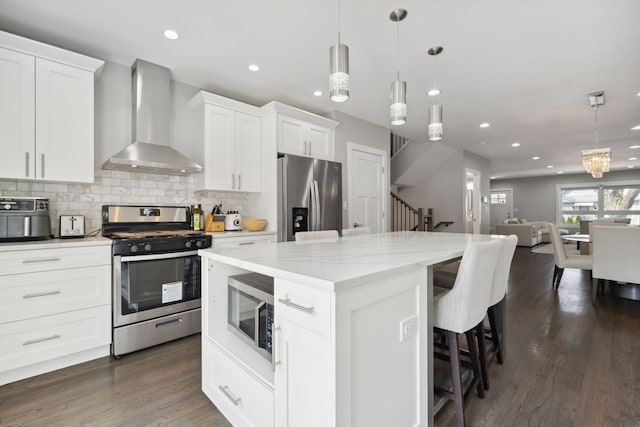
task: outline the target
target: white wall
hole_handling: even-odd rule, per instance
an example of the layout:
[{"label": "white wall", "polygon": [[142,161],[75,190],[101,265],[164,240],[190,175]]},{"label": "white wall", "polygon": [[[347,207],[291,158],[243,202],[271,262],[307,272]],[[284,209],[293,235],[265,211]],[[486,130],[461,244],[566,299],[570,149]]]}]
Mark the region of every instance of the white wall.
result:
[{"label": "white wall", "polygon": [[[472,169],[481,173],[481,196],[489,196],[489,160],[465,151],[459,150],[445,159],[424,181],[414,186],[403,187],[398,193],[400,197],[416,208],[433,208],[433,222],[435,226],[442,221],[452,221],[455,223],[447,227],[441,225],[436,231],[465,233],[465,220],[464,211],[465,207],[466,169]],[[489,211],[484,207],[489,204],[482,203],[483,212],[481,218],[480,233],[489,233]]]},{"label": "white wall", "polygon": [[555,175],[539,177],[491,180],[490,188],[513,188],[513,217],[526,219],[530,221],[540,221],[555,222],[557,209],[557,185],[580,184],[592,185],[601,183],[622,182],[631,182],[640,183],[640,173],[635,170],[613,171],[604,174],[602,179],[595,179],[585,172],[580,174]]}]

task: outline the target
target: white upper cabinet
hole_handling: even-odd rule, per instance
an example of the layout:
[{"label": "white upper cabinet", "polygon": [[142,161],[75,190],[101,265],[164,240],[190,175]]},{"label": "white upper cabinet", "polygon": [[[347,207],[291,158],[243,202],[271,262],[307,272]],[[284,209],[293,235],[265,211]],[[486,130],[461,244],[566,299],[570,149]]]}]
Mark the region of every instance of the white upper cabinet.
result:
[{"label": "white upper cabinet", "polygon": [[333,132],[331,128],[321,126],[293,118],[283,115],[279,115],[278,120],[279,137],[278,140],[278,152],[293,154],[323,159],[332,159],[333,155]]},{"label": "white upper cabinet", "polygon": [[196,125],[195,160],[203,163],[204,171],[194,176],[196,190],[210,190],[256,192],[261,192],[261,120],[257,113],[258,108],[202,91],[190,100],[190,104],[196,108]]},{"label": "white upper cabinet", "polygon": [[330,119],[323,117],[276,102],[272,102],[262,107],[265,114],[265,120],[275,120],[275,133],[277,152],[328,160],[334,160],[334,129],[339,123]]},{"label": "white upper cabinet", "polygon": [[0,157],[0,174],[2,178],[30,179],[35,177],[34,163],[35,151],[35,130],[33,125],[35,121],[34,101],[35,97],[35,87],[33,83],[35,79],[35,57],[6,49],[0,48],[0,112],[0,149],[2,153]]},{"label": "white upper cabinet", "polygon": [[94,182],[94,74],[104,63],[98,60],[9,34],[0,31],[0,133],[0,178],[74,182]]}]

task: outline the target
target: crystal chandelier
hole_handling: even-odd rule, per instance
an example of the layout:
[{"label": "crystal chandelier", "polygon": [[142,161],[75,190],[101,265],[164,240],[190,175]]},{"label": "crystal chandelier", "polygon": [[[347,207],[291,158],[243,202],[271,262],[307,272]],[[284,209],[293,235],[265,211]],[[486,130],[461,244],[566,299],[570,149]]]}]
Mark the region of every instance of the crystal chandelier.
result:
[{"label": "crystal chandelier", "polygon": [[350,82],[349,69],[349,49],[347,45],[340,43],[340,1],[338,1],[338,37],[337,44],[330,46],[330,74],[329,79],[330,99],[334,102],[346,102],[349,98],[349,86]]},{"label": "crystal chandelier", "polygon": [[[582,150],[582,155],[583,165],[586,171],[591,174],[593,178],[602,178],[604,172],[609,172],[611,159],[610,152],[610,148],[595,148],[596,149]],[[589,94],[590,105],[595,109],[595,115],[594,138],[596,147],[599,145],[599,107],[604,104],[604,91]]]}]

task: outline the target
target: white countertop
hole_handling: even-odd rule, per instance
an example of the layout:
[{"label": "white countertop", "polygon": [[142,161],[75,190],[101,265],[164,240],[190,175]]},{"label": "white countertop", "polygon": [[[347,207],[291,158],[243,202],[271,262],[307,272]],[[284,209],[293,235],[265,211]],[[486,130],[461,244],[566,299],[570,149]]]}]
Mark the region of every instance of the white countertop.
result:
[{"label": "white countertop", "polygon": [[428,266],[453,259],[462,255],[467,245],[472,242],[486,241],[499,236],[430,232],[397,232],[345,237],[336,239],[296,242],[285,242],[235,248],[213,249],[199,250],[200,255],[232,266],[278,278],[294,281],[298,283],[335,291],[337,286],[358,282],[365,278],[418,264]]},{"label": "white countertop", "polygon": [[95,237],[74,238],[64,239],[54,239],[31,241],[7,242],[0,243],[0,252],[24,250],[51,249],[62,247],[76,247],[102,245],[111,245],[113,240],[100,236]]}]

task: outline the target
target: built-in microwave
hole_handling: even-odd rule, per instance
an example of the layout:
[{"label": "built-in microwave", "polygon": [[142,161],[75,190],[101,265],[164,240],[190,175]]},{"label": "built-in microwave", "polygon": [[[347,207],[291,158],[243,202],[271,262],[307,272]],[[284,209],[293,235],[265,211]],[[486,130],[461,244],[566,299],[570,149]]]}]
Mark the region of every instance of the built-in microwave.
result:
[{"label": "built-in microwave", "polygon": [[273,278],[256,273],[248,273],[228,277],[228,329],[251,347],[267,360],[272,361],[272,328],[274,315],[273,310],[274,299],[273,294]]}]

